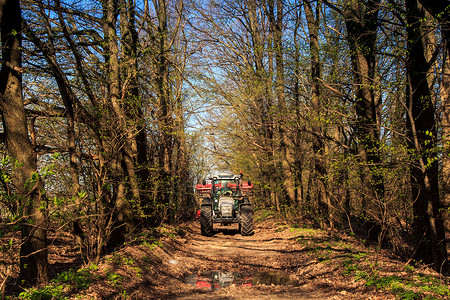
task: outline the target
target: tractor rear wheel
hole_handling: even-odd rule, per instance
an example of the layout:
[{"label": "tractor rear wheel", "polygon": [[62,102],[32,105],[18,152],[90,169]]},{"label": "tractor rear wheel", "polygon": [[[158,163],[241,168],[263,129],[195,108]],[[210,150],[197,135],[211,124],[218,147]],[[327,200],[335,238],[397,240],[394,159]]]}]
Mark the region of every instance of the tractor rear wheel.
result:
[{"label": "tractor rear wheel", "polygon": [[253,217],[253,211],[251,207],[251,206],[246,205],[241,207],[240,216],[241,217],[240,224],[240,231],[243,236],[248,236],[254,234]]},{"label": "tractor rear wheel", "polygon": [[207,205],[202,205],[201,210],[200,220],[201,228],[201,234],[205,236],[212,236],[213,234],[213,228],[212,211],[211,206]]}]

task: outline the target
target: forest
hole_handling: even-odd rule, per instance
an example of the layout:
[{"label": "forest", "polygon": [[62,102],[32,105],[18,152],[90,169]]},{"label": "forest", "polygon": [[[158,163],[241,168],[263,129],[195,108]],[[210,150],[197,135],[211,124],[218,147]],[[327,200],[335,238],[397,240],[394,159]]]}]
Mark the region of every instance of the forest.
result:
[{"label": "forest", "polygon": [[308,222],[316,227],[359,236],[410,261],[425,263],[439,273],[449,274],[447,241],[450,230],[450,0],[19,0],[0,0],[1,63],[0,80],[0,254],[0,284],[3,289],[7,280],[19,280],[24,287],[48,283],[50,278],[47,247],[51,236],[67,233],[83,262],[98,263],[105,251],[122,245],[134,234],[143,230],[193,219],[199,207],[194,188],[208,174],[220,171],[241,172],[254,183],[253,207],[273,210],[292,223]]}]

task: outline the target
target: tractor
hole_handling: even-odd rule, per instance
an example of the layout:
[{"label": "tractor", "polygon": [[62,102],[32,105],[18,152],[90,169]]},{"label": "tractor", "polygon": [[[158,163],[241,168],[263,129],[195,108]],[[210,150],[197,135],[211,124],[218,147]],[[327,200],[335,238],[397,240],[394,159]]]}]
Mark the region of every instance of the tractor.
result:
[{"label": "tractor", "polygon": [[251,195],[253,184],[249,181],[242,181],[243,176],[241,172],[239,175],[227,174],[219,174],[212,176],[208,176],[202,183],[196,185],[196,192],[203,197],[201,204],[200,216],[201,234],[205,236],[212,236],[214,232],[213,227],[213,223],[220,223],[225,226],[234,223],[239,223],[239,232],[244,236],[252,235],[254,233],[253,218],[253,209],[248,197]]}]

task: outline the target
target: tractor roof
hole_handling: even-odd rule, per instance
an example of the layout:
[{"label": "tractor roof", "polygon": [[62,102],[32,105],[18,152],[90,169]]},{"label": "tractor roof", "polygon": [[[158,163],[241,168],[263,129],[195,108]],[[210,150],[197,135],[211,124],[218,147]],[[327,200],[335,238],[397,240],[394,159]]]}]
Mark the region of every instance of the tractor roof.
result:
[{"label": "tractor roof", "polygon": [[240,179],[241,177],[241,175],[235,175],[231,173],[219,173],[217,174],[208,176],[208,179],[213,180],[222,180],[231,179],[229,180]]}]

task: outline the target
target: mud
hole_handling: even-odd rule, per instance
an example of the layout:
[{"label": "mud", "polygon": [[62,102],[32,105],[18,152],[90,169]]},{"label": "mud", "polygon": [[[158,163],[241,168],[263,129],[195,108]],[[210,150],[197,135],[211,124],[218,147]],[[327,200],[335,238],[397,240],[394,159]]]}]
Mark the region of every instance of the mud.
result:
[{"label": "mud", "polygon": [[271,220],[267,220],[260,222],[256,222],[254,236],[241,236],[233,226],[217,226],[213,237],[201,237],[198,223],[191,223],[186,228],[188,233],[183,241],[178,241],[170,251],[171,266],[183,275],[177,278],[178,283],[171,288],[165,287],[173,292],[154,296],[169,299],[396,299],[391,295],[364,287],[363,282],[359,283],[344,276],[337,269],[342,266],[327,265],[322,263],[310,254],[310,250],[304,243],[318,239],[333,239],[326,232],[321,236],[300,235],[296,232],[289,230],[287,225]]}]

